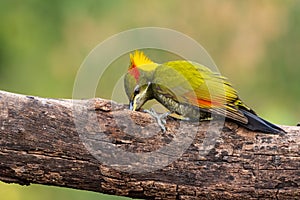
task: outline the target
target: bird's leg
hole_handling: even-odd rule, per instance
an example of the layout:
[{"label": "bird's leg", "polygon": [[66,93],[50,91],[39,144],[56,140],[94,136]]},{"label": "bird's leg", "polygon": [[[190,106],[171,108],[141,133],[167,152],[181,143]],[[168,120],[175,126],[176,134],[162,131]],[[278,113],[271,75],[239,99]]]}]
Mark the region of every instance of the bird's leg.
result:
[{"label": "bird's leg", "polygon": [[157,122],[159,126],[162,130],[164,132],[166,131],[166,127],[165,126],[166,122],[166,118],[172,113],[170,112],[168,112],[160,114],[156,112],[153,108],[150,108],[150,110],[144,110],[145,112],[149,114],[156,119]]}]

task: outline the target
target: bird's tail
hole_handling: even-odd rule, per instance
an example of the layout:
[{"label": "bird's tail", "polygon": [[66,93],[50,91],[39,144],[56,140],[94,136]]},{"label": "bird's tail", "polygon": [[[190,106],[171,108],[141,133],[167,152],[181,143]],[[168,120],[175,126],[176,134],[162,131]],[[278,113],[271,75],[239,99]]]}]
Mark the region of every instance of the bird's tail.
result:
[{"label": "bird's tail", "polygon": [[277,126],[263,119],[251,112],[244,110],[241,109],[240,111],[248,118],[248,122],[247,124],[243,124],[239,123],[243,126],[253,131],[260,131],[266,133],[280,134],[284,134],[286,133],[284,130]]}]

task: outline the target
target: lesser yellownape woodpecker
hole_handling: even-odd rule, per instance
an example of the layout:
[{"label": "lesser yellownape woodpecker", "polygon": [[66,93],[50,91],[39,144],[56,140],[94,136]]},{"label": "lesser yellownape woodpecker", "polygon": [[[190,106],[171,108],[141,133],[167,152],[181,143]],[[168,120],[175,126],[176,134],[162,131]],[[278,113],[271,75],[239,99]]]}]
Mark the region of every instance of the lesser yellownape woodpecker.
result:
[{"label": "lesser yellownape woodpecker", "polygon": [[226,78],[217,73],[212,72],[209,68],[197,63],[189,61],[181,60],[167,62],[162,64],[158,64],[149,59],[142,51],[135,51],[135,53],[130,55],[130,64],[124,80],[125,90],[130,102],[130,110],[139,110],[148,100],[155,99],[169,110],[176,118],[188,120],[211,120],[213,117],[222,116],[243,126],[250,130],[268,133],[281,134],[286,133],[281,128],[261,118],[250,108],[241,101],[236,91],[226,79]]}]

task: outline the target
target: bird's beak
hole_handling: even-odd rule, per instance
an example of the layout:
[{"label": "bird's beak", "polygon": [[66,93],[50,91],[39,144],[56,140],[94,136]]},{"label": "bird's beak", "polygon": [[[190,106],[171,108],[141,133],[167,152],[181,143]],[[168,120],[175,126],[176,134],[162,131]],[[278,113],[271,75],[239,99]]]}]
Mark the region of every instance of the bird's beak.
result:
[{"label": "bird's beak", "polygon": [[129,109],[132,110],[133,110],[133,101],[130,101],[129,105]]}]

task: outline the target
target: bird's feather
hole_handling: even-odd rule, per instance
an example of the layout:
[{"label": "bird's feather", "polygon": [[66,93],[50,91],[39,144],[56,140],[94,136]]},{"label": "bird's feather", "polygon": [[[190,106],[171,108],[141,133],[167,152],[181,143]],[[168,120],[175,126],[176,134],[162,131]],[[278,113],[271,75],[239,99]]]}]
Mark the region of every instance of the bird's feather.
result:
[{"label": "bird's feather", "polygon": [[[249,121],[239,109],[239,106],[245,107],[245,110],[249,108],[239,100],[236,90],[228,83],[224,77],[219,74],[213,72],[206,67],[198,64],[186,61],[171,61],[158,66],[155,71],[153,82],[159,84],[166,86],[176,97],[177,101],[181,103],[191,104],[204,110],[228,117],[245,124]],[[164,76],[160,76],[157,74],[164,74]]]}]

